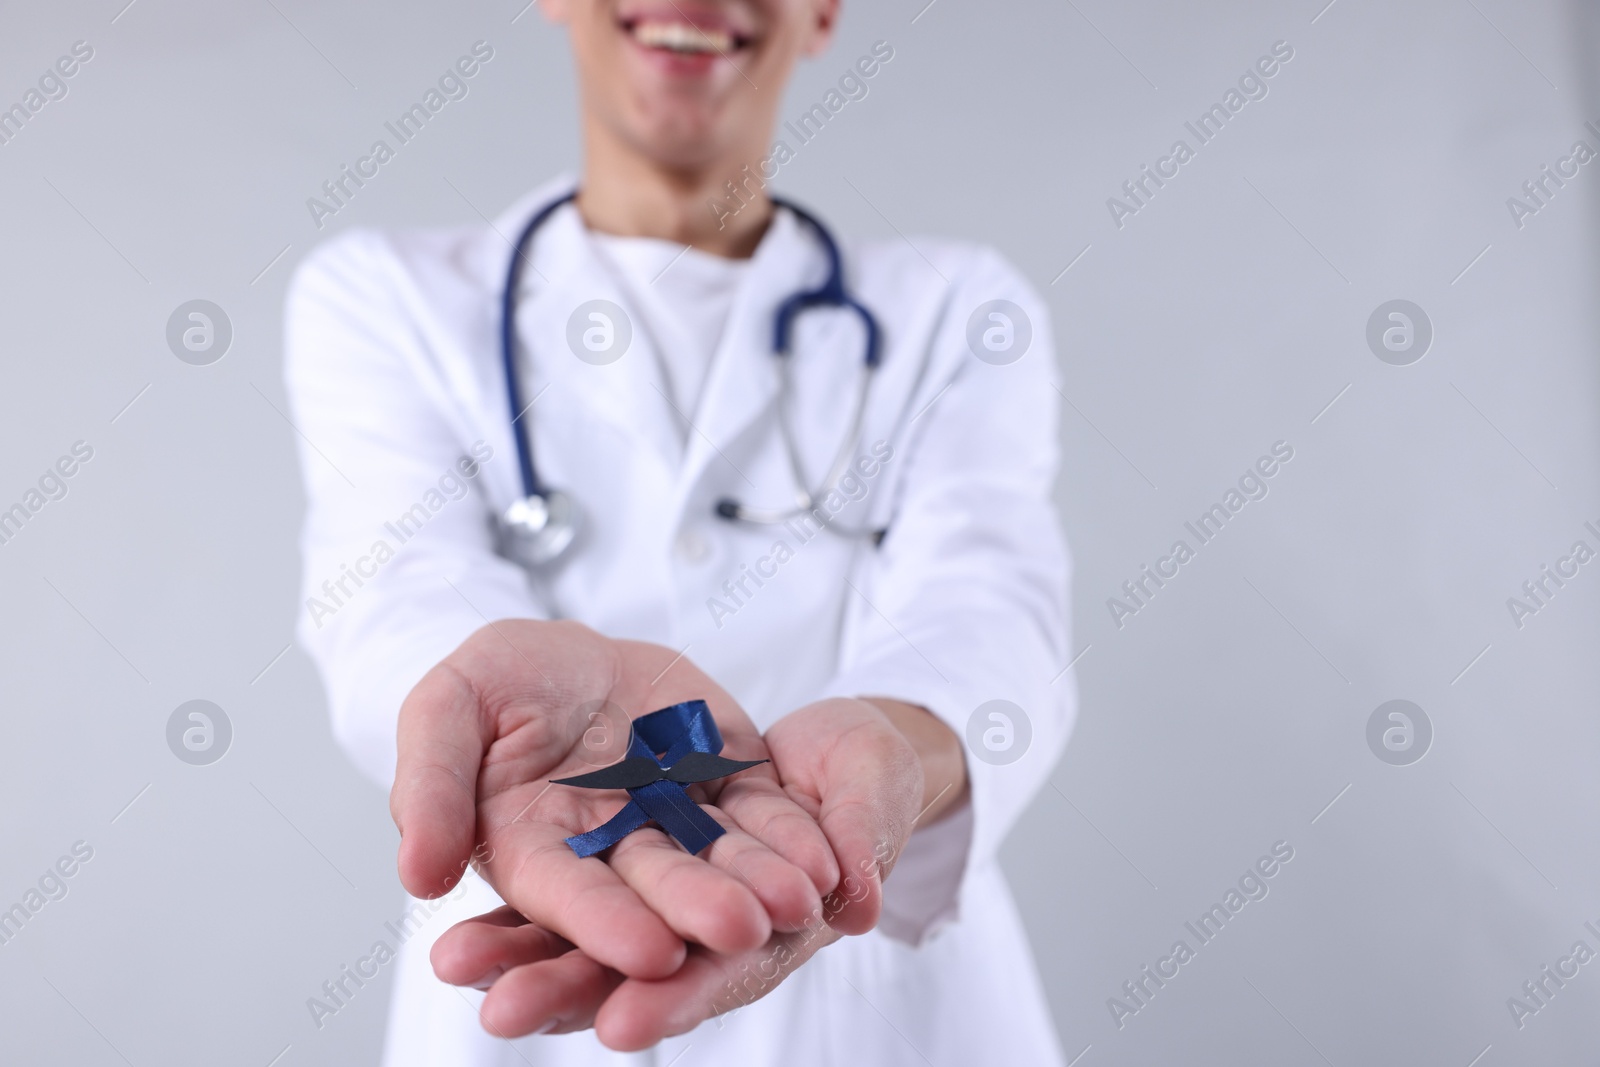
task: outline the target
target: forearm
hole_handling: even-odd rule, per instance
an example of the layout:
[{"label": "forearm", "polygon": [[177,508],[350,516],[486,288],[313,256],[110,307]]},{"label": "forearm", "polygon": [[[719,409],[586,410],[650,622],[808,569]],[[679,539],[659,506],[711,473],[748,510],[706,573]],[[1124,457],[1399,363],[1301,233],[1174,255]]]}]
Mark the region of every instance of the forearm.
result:
[{"label": "forearm", "polygon": [[869,697],[864,699],[879,709],[912,746],[922,766],[924,787],[918,827],[930,825],[957,807],[967,796],[967,773],[962,740],[948,725],[923,707],[884,697]]}]

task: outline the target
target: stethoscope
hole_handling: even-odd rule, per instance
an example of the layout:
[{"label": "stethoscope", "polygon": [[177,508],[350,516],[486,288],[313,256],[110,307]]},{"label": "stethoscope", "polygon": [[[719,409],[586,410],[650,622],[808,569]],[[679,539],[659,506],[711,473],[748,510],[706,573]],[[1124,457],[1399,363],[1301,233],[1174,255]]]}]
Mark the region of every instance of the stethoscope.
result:
[{"label": "stethoscope", "polygon": [[[798,492],[797,505],[790,509],[757,509],[728,496],[715,502],[714,514],[725,521],[770,525],[817,513],[819,498],[826,495],[844,474],[861,433],[871,379],[880,361],[880,331],[874,315],[846,291],[839,247],[830,232],[817,218],[789,202],[773,198],[774,206],[787,209],[814,230],[826,254],[828,272],[819,288],[794,293],[776,309],[773,327],[773,355],[778,357],[780,384],[778,403],[780,430]],[[846,308],[858,317],[865,331],[865,350],[856,402],[848,431],[820,488],[811,490],[801,464],[787,402],[791,386],[790,344],[795,321],[802,312],[816,308]],[[506,509],[498,523],[501,554],[531,571],[545,568],[562,558],[575,542],[581,526],[581,515],[571,496],[542,482],[535,465],[530,433],[516,425],[525,414],[518,366],[515,318],[522,267],[535,234],[554,212],[577,197],[575,190],[543,206],[526,225],[512,248],[501,309],[501,350],[513,435],[517,451],[523,495]],[[825,527],[843,536],[882,539],[882,530],[852,529],[829,522]]]}]

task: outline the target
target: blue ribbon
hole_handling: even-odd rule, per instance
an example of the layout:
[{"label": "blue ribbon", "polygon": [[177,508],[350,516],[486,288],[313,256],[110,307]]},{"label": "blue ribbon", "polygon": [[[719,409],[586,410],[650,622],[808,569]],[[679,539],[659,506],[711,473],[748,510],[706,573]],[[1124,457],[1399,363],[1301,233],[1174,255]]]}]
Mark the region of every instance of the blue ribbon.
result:
[{"label": "blue ribbon", "polygon": [[[692,854],[698,854],[726,831],[693,800],[680,782],[662,779],[640,787],[628,789],[629,801],[617,814],[597,829],[566,838],[566,842],[579,857],[592,857],[652,820]],[[666,771],[691,751],[718,755],[725,744],[704,700],[692,700],[653,712],[634,720],[627,758],[649,758]]]}]

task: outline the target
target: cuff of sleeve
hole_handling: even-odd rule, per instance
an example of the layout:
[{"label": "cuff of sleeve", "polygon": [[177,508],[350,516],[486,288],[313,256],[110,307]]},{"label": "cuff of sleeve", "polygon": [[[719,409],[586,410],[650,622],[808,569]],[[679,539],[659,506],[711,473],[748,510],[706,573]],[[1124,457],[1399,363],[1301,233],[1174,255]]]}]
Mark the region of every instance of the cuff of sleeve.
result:
[{"label": "cuff of sleeve", "polygon": [[937,822],[913,833],[884,887],[884,905],[878,928],[889,937],[916,948],[959,919],[962,888],[967,872],[973,826],[973,810],[970,798]]}]

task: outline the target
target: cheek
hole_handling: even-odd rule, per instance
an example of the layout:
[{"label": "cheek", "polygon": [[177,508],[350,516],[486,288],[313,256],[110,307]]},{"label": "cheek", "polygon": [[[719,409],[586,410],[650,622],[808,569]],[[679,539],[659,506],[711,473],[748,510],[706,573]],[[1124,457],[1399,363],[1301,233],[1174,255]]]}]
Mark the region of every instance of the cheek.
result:
[{"label": "cheek", "polygon": [[[792,13],[786,13],[780,23],[774,25],[751,60],[752,64],[761,70],[763,77],[757,78],[752,73],[752,78],[761,89],[759,95],[763,98],[774,96],[779,99],[791,73],[801,60],[813,58],[825,52],[826,38],[813,32],[803,18],[797,20]],[[809,99],[795,106],[808,107],[817,100]],[[839,76],[837,71],[830,76],[835,79]]]}]

